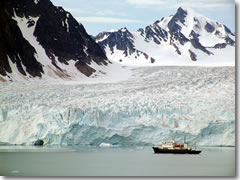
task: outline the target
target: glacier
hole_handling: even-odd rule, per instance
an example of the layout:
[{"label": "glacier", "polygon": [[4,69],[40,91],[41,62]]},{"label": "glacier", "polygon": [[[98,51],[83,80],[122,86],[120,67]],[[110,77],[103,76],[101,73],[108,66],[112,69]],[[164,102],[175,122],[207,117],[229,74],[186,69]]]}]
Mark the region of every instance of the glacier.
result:
[{"label": "glacier", "polygon": [[[216,146],[235,146],[235,67],[197,67],[157,66],[155,67],[132,67],[131,72],[128,77],[120,81],[98,82],[94,79],[87,82],[71,81],[59,81],[41,80],[17,82],[6,82],[0,84],[0,142],[4,143],[22,145],[31,145],[38,139],[43,139],[46,144],[55,145],[71,145],[112,147],[113,146],[134,146],[155,145],[167,140],[175,139],[177,142],[182,143],[185,137],[189,143],[195,142],[199,145]],[[123,71],[121,76],[126,76]]]}]

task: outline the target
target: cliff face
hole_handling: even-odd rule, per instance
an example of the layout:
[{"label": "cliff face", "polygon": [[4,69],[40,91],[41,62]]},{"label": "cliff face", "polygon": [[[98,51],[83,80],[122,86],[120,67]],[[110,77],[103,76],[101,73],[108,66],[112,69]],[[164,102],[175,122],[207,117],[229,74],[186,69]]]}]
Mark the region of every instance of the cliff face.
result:
[{"label": "cliff face", "polygon": [[[66,12],[62,7],[56,7],[48,0],[4,0],[0,2],[0,74],[5,77],[10,77],[15,68],[24,76],[35,77],[42,77],[48,71],[47,67],[67,77],[71,76],[69,72],[63,68],[74,64],[74,68],[75,68],[86,76],[91,76],[96,70],[89,65],[94,62],[98,65],[107,65],[108,61],[107,58],[102,50],[86,32],[83,26],[76,21],[69,12]],[[45,58],[41,58],[43,53],[38,51],[39,47],[44,49]],[[68,63],[71,61],[75,63]]]}]

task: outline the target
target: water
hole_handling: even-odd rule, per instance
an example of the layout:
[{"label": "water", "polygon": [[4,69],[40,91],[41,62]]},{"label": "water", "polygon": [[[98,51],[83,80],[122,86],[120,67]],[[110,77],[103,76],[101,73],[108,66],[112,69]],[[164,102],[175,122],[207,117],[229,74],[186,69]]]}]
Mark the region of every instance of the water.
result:
[{"label": "water", "polygon": [[0,175],[5,176],[235,176],[235,148],[231,147],[208,148],[204,147],[201,148],[202,152],[200,155],[185,155],[163,154],[154,154],[151,147],[135,147],[131,148],[99,147],[59,147],[50,147],[2,146],[0,149]]}]

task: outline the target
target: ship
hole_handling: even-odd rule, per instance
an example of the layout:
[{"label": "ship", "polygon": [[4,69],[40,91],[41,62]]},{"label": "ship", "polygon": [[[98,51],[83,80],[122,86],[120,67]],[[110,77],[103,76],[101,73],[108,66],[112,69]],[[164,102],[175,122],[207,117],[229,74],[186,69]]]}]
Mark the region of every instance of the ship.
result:
[{"label": "ship", "polygon": [[154,151],[154,153],[160,153],[167,154],[165,153],[178,154],[200,154],[201,152],[200,150],[196,150],[195,148],[195,150],[190,147],[189,147],[187,143],[181,144],[177,144],[175,140],[171,141],[165,142],[156,147],[152,147]]}]

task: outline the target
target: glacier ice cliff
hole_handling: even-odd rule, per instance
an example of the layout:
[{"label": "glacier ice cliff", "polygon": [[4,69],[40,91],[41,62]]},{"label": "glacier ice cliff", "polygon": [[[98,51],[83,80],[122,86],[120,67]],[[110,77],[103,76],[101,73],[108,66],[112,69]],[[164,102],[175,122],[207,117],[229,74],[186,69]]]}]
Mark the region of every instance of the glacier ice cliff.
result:
[{"label": "glacier ice cliff", "polygon": [[235,67],[143,67],[134,69],[131,77],[123,81],[114,83],[90,83],[86,84],[63,82],[59,83],[55,82],[40,81],[24,82],[12,82],[2,83],[0,87],[0,142],[14,144],[32,144],[38,139],[43,139],[47,144],[58,145],[85,145],[100,146],[106,144],[121,146],[137,146],[158,144],[164,141],[174,139],[181,143],[185,135],[188,142],[196,142],[200,145],[221,146],[235,146]]}]

